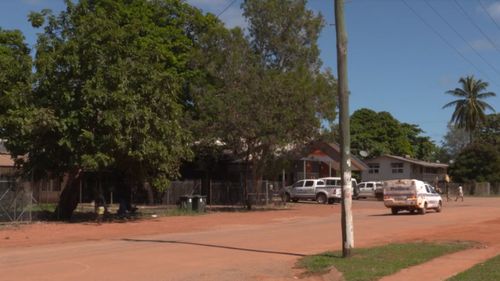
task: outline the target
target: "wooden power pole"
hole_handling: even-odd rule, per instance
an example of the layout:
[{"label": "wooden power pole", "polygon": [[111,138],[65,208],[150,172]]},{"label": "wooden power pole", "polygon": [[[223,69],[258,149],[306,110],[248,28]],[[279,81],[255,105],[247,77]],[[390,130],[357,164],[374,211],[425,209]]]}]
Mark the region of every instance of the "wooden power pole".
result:
[{"label": "wooden power pole", "polygon": [[349,257],[351,254],[351,250],[354,246],[352,207],[352,196],[351,171],[350,140],[349,99],[347,68],[347,34],[345,29],[344,16],[344,0],[334,0],[335,6],[335,17],[337,49],[338,88],[339,102],[339,118],[341,138],[340,144],[341,148],[341,163],[342,203],[342,217],[341,221],[342,229],[342,239],[343,257]]}]

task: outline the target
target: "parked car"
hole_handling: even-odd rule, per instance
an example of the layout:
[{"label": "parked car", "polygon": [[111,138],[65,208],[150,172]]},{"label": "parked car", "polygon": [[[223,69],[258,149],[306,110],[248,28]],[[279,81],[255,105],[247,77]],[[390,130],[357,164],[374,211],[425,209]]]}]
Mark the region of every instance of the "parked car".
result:
[{"label": "parked car", "polygon": [[[342,197],[341,188],[341,178],[339,177],[325,177],[319,179],[324,180],[327,186],[332,186],[334,187],[334,191],[332,193],[333,201],[336,202],[340,202]],[[353,197],[354,199],[358,198],[359,191],[357,188],[357,180],[351,177],[351,181],[353,190]]]},{"label": "parked car", "polygon": [[300,180],[285,189],[285,199],[287,202],[290,201],[296,202],[300,200],[315,200],[321,204],[329,203],[333,203],[335,197],[334,193],[335,192],[335,187],[331,185],[327,185],[325,181],[321,179],[308,179],[304,180]]},{"label": "parked car", "polygon": [[402,210],[407,210],[412,213],[417,211],[421,214],[425,214],[428,209],[434,209],[437,213],[442,211],[442,197],[437,193],[433,187],[419,180],[411,179],[399,179],[397,180],[393,180],[385,181],[383,190],[384,196],[384,204],[386,207],[391,209],[392,214],[396,214]]},{"label": "parked car", "polygon": [[383,182],[379,181],[369,181],[365,182],[362,182],[357,185],[358,194],[358,198],[376,198],[380,200],[383,200]]}]

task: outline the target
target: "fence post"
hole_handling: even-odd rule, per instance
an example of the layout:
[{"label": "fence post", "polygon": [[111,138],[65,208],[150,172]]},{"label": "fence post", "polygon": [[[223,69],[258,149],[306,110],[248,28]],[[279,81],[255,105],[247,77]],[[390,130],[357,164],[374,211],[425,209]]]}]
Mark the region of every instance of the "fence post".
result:
[{"label": "fence post", "polygon": [[265,190],[266,194],[265,195],[266,205],[270,204],[269,203],[269,189],[268,182],[266,179],[265,184]]},{"label": "fence post", "polygon": [[213,200],[212,191],[212,181],[210,178],[209,183],[209,205],[212,206],[212,198]]},{"label": "fence post", "polygon": [[31,223],[33,218],[32,215],[33,203],[34,199],[33,192],[33,188],[31,184],[31,183],[29,184],[30,190],[30,196],[29,211],[30,209],[29,214],[29,220]]},{"label": "fence post", "polygon": [[18,188],[16,183],[16,190],[14,194],[14,217],[13,215],[14,221],[17,221],[17,199],[18,193],[17,195]]},{"label": "fence post", "polygon": [[282,173],[283,171],[282,178],[282,188],[285,188],[286,174],[285,169],[283,169]]},{"label": "fence post", "polygon": [[82,178],[80,178],[79,183],[79,196],[80,210],[82,211],[83,206],[81,205],[83,205],[82,202]]},{"label": "fence post", "polygon": [[170,205],[170,195],[171,187],[169,188],[167,188],[166,192],[167,190],[166,198],[167,196],[167,203],[165,204]]}]

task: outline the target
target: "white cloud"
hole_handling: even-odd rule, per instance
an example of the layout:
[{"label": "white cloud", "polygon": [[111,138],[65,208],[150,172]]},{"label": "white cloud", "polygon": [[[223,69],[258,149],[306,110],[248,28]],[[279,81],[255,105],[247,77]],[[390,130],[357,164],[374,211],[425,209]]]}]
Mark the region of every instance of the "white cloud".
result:
[{"label": "white cloud", "polygon": [[42,0],[20,0],[24,3],[28,5],[34,6],[37,5],[41,4],[44,1]]},{"label": "white cloud", "polygon": [[496,20],[500,21],[500,2],[495,2],[493,3],[487,7],[487,9],[491,16]]},{"label": "white cloud", "polygon": [[496,48],[488,40],[484,39],[480,39],[470,42],[470,44],[474,49],[478,51],[489,50],[493,50]]},{"label": "white cloud", "polygon": [[456,78],[453,78],[450,74],[446,74],[439,77],[438,81],[438,85],[445,88],[449,88],[453,86],[456,82]]}]

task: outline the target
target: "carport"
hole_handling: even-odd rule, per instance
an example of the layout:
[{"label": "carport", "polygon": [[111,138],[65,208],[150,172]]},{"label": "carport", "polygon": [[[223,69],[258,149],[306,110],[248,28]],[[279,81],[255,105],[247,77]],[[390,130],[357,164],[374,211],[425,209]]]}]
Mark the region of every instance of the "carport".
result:
[{"label": "carport", "polygon": [[[288,178],[294,181],[309,178],[314,178],[338,176],[340,169],[340,148],[338,144],[334,143],[329,143],[321,141],[316,141],[309,144],[303,152],[303,156],[295,162],[294,169],[290,171],[291,177]],[[362,161],[354,156],[351,156],[351,170],[355,173],[359,173],[368,168]],[[284,173],[283,178],[286,178]]]}]

